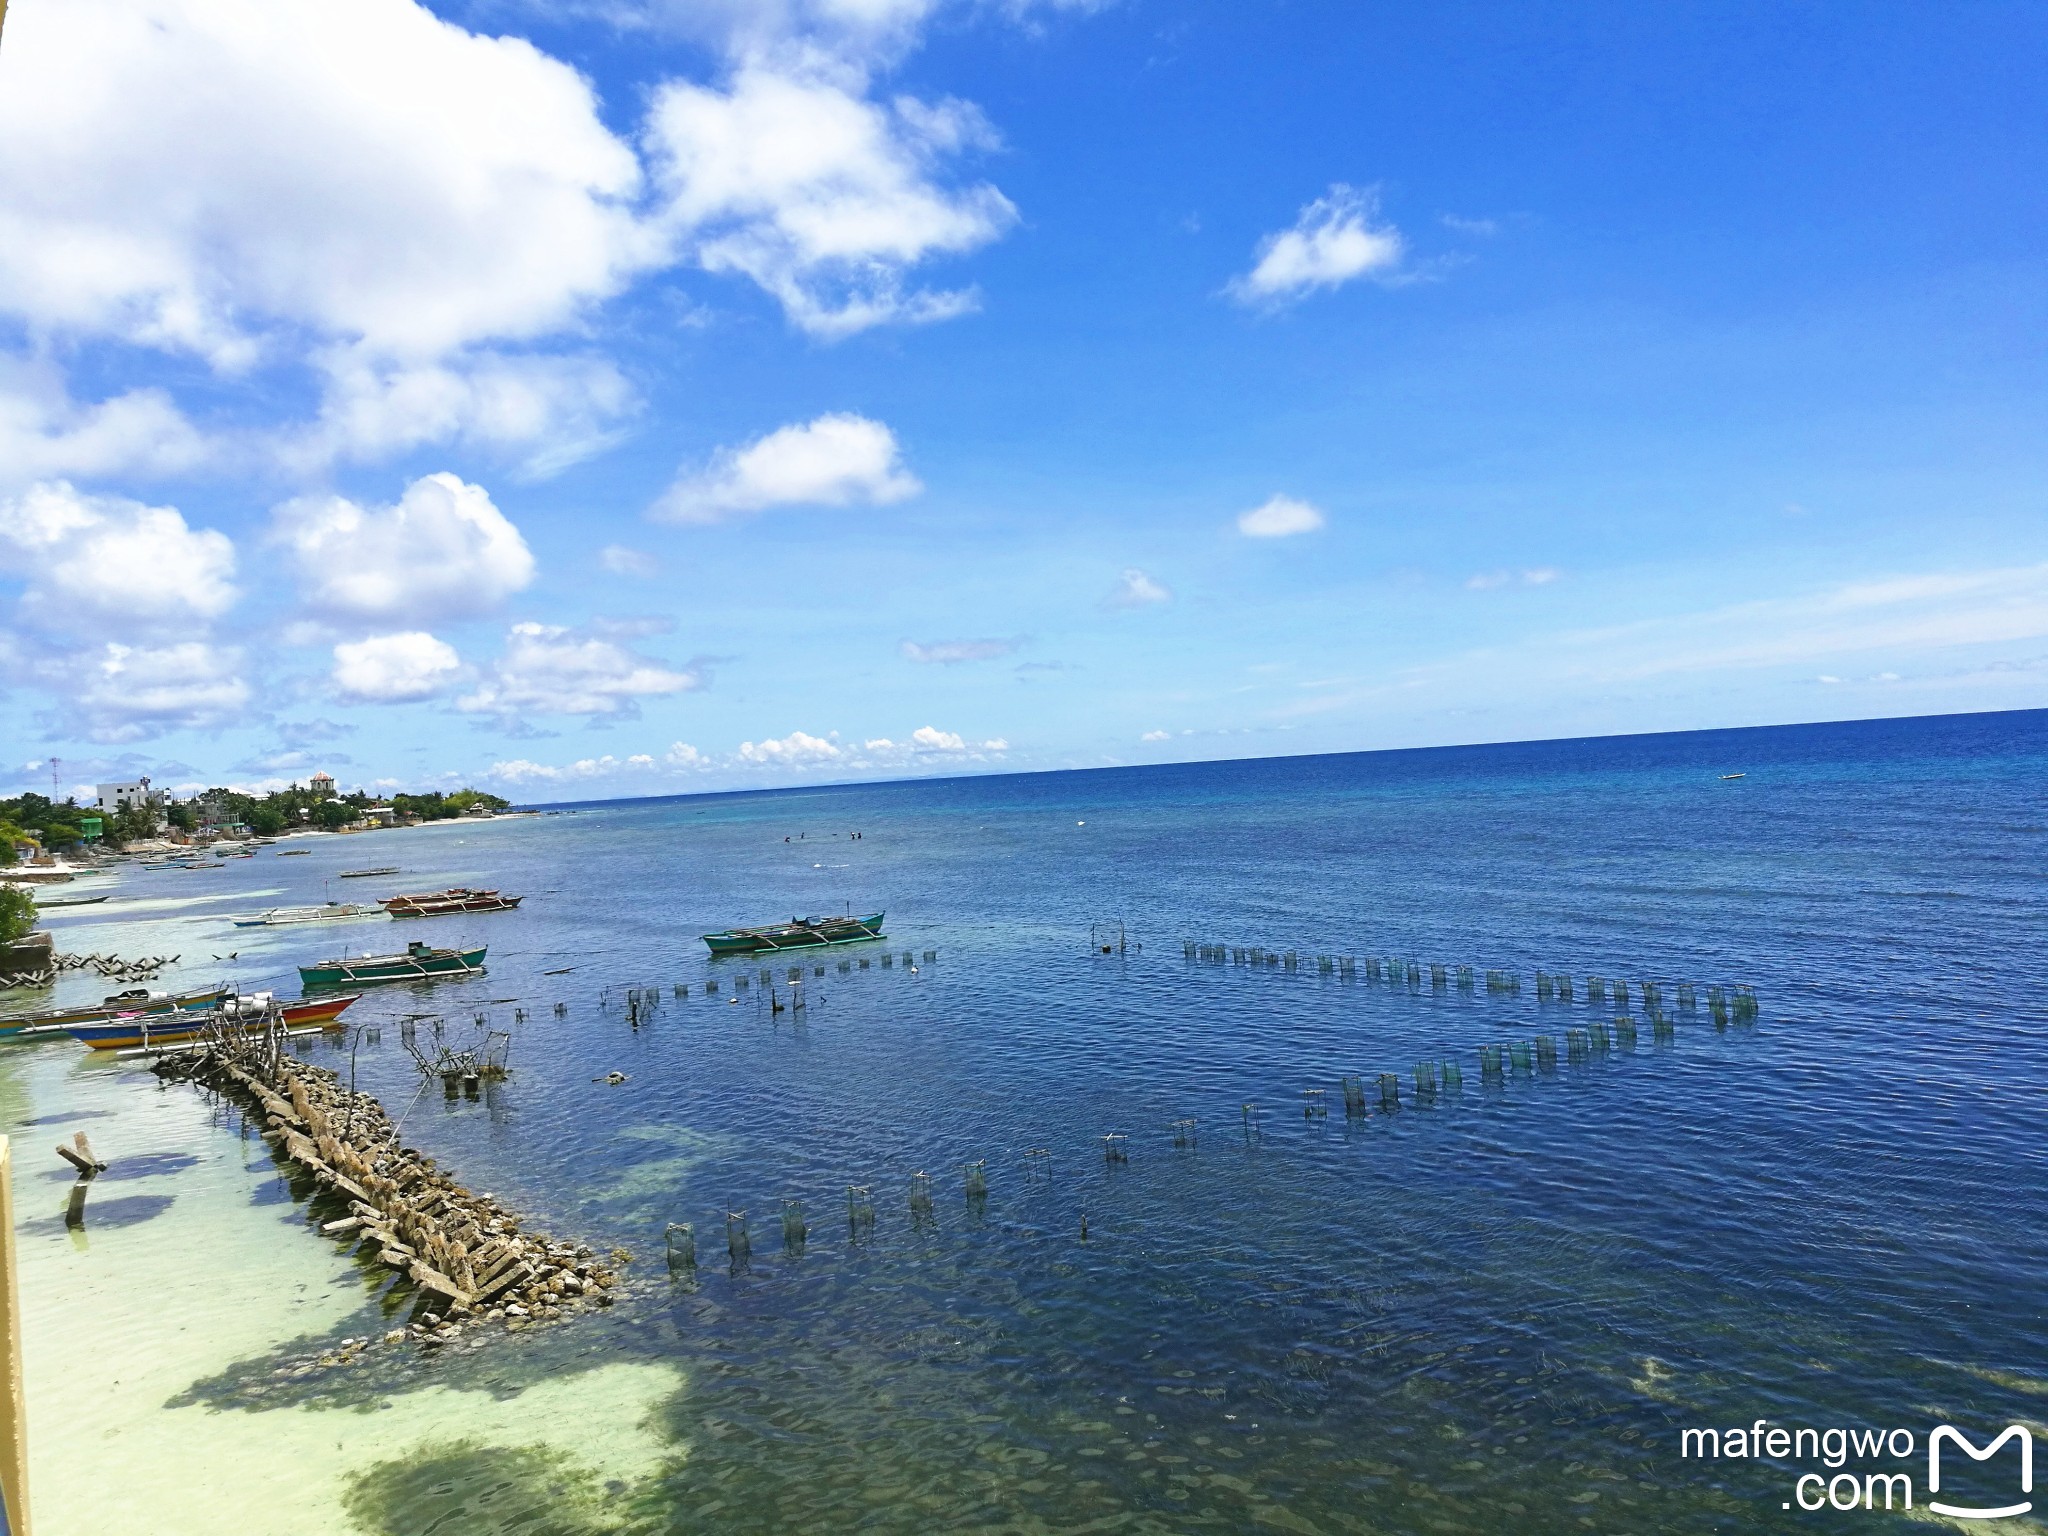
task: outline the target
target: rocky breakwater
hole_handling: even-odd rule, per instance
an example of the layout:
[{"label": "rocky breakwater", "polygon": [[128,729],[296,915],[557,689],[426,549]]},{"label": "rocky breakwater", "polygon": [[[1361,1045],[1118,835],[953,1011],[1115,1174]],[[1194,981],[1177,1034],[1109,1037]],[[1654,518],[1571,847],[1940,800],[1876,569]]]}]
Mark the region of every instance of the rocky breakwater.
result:
[{"label": "rocky breakwater", "polygon": [[[283,1158],[320,1184],[329,1199],[346,1202],[348,1214],[325,1222],[320,1229],[396,1271],[395,1283],[415,1293],[410,1323],[383,1336],[388,1344],[412,1338],[430,1346],[457,1335],[464,1323],[504,1324],[514,1330],[567,1317],[587,1306],[609,1306],[626,1253],[615,1249],[606,1264],[590,1249],[529,1231],[524,1220],[487,1194],[474,1194],[418,1151],[401,1145],[397,1128],[373,1095],[349,1092],[332,1072],[298,1060],[272,1039],[227,1042],[159,1059],[152,1068],[161,1077],[198,1083],[239,1102],[266,1126],[262,1133]],[[351,1354],[368,1343],[353,1340]]]}]

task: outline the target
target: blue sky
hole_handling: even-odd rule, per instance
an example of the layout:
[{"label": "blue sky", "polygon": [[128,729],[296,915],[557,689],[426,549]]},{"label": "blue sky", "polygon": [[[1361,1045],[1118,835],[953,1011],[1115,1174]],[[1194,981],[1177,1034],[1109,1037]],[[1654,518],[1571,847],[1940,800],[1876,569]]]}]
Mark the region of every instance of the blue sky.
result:
[{"label": "blue sky", "polygon": [[581,6],[355,0],[15,0],[0,55],[0,789],[146,773],[173,784],[284,782],[324,766],[348,785],[484,785],[533,800],[889,777],[2048,705],[2048,520],[2042,517],[2046,12],[2029,5],[1412,6],[964,0],[622,0]]}]

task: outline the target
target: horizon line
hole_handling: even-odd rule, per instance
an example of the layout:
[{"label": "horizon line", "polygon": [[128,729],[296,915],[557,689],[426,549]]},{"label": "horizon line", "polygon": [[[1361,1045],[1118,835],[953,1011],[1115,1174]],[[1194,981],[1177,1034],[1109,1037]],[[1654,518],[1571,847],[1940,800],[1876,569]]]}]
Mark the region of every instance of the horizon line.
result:
[{"label": "horizon line", "polygon": [[1195,758],[1153,763],[1123,763],[1047,768],[1024,768],[872,779],[833,779],[805,783],[556,801],[512,801],[512,810],[563,810],[748,795],[788,794],[846,788],[871,788],[915,784],[938,784],[1070,774],[1138,772],[1187,767],[1348,757],[1385,756],[1431,752],[1481,751],[1515,746],[1562,746],[1571,744],[1835,727],[1849,727],[2008,715],[2048,714],[2048,705],[2025,708],[1946,711],[1927,714],[1889,715],[1570,736],[1543,736],[1498,740],[1227,757]]}]

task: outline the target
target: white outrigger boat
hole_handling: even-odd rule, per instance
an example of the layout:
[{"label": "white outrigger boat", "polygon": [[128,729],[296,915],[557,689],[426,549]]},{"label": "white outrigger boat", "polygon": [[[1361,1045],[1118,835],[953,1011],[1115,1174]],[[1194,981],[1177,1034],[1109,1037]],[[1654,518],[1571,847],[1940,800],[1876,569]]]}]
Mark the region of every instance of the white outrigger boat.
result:
[{"label": "white outrigger boat", "polygon": [[320,905],[274,908],[247,918],[234,919],[235,926],[271,926],[341,919],[386,916],[385,910],[380,905],[359,903],[329,902]]}]

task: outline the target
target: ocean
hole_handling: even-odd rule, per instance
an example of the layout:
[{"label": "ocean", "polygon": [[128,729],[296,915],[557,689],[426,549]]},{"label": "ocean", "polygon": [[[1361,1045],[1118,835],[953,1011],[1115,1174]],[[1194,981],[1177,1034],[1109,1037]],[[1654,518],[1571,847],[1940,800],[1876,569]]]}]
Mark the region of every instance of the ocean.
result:
[{"label": "ocean", "polygon": [[[1003,1530],[1393,1532],[1751,1531],[1878,1519],[1799,1507],[1830,1479],[1906,1472],[1926,1528],[1927,1433],[1945,1421],[1975,1437],[2048,1416],[2048,1196],[2041,1064],[2048,1041],[2048,711],[820,788],[582,805],[554,814],[298,841],[216,870],[127,872],[107,905],[52,913],[61,949],[180,954],[168,981],[296,988],[295,965],[417,938],[490,944],[484,978],[371,991],[308,1056],[380,1095],[414,1144],[559,1235],[631,1254],[619,1306],[557,1326],[307,1370],[324,1349],[404,1320],[379,1271],[340,1252],[237,1111],[65,1043],[0,1046],[0,1130],[14,1136],[38,1533],[520,1533]],[[241,930],[231,913],[448,884],[524,893],[516,913]],[[709,960],[697,935],[739,923],[885,909],[889,939],[773,965]],[[1909,1455],[1681,1454],[1686,1429],[1905,1429]],[[401,1037],[425,1043],[509,1033],[511,1077],[470,1100],[424,1084]],[[58,1220],[69,1175],[45,1144],[82,1127],[111,1163],[76,1234]],[[1482,1046],[1552,1038],[1556,1062],[1483,1073]],[[1951,1460],[1942,1488],[1994,1495],[2011,1470]],[[1756,1017],[1715,1019],[1707,987],[1753,986]],[[1462,1081],[1418,1093],[1416,1064],[1449,1062]],[[696,1265],[671,1269],[667,1232],[691,1225]],[[1591,976],[1631,982],[1629,1002],[1588,999]],[[745,1212],[751,1252],[728,1256],[729,1213]],[[1537,972],[1573,978],[1572,997],[1538,996]],[[850,1185],[873,1202],[872,1227],[848,1221]],[[339,882],[341,870],[386,863],[402,876]],[[71,976],[59,1003],[112,989]],[[785,1246],[785,1201],[808,1231]],[[1235,963],[1252,946],[1296,962]]]}]

